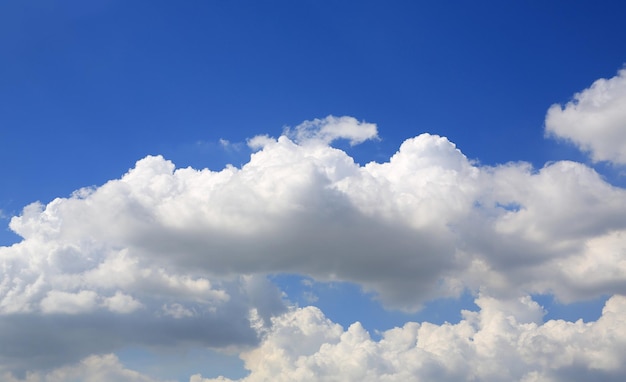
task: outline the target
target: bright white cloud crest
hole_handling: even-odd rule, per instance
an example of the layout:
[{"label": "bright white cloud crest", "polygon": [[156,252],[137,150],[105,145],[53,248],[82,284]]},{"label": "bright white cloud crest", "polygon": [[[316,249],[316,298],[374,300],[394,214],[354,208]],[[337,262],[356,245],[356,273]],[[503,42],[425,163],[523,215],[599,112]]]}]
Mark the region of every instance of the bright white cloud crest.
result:
[{"label": "bright white cloud crest", "polygon": [[[606,340],[604,333],[624,323],[612,312],[624,310],[623,297],[612,297],[601,320],[592,325],[557,321],[541,324],[542,310],[530,299],[515,300],[530,293],[552,293],[565,302],[626,292],[626,190],[610,185],[591,168],[576,162],[556,162],[536,171],[524,162],[491,167],[473,164],[446,138],[425,134],[406,140],[388,162],[359,165],[345,152],[328,145],[341,137],[353,144],[378,137],[376,126],[347,117],[328,117],[288,129],[281,138],[256,137],[248,143],[258,150],[242,168],[229,166],[220,171],[179,168],[159,155],[146,157],[121,178],[43,205],[35,202],[11,220],[10,228],[25,239],[9,247],[0,247],[0,342],[12,346],[0,348],[0,373],[66,365],[86,354],[106,354],[130,342],[147,346],[200,346],[249,349],[243,355],[252,373],[248,380],[311,380],[313,375],[328,380],[407,380],[415,376],[446,381],[473,374],[477,380],[559,380],[564,372],[590,367],[609,374],[622,369],[606,357],[601,365],[591,358],[604,356],[604,349],[624,349],[624,336]],[[381,341],[373,341],[358,323],[345,331],[314,308],[287,309],[279,291],[264,276],[284,272],[307,275],[317,279],[356,282],[391,308],[416,309],[428,299],[459,295],[464,289],[483,293],[477,300],[480,312],[465,312],[465,320],[456,325],[409,324],[385,333]],[[35,334],[47,348],[35,351],[20,339]],[[60,339],[41,329],[42,322],[68,334]],[[576,342],[571,355],[556,349],[569,339]],[[581,353],[587,343],[597,347],[598,355]],[[114,359],[93,359],[106,362],[125,371]]]},{"label": "bright white cloud crest", "polygon": [[607,161],[622,165],[626,164],[626,69],[621,69],[615,77],[608,79],[600,79],[594,82],[592,86],[575,95],[573,100],[569,102],[563,107],[554,104],[548,111],[545,124],[547,133],[569,140],[575,144],[582,150],[590,153],[593,161]]}]

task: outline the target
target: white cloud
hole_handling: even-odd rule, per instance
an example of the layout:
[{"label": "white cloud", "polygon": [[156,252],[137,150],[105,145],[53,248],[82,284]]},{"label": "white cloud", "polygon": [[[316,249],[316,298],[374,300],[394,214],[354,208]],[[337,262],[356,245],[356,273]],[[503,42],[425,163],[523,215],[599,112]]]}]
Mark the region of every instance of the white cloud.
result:
[{"label": "white cloud", "polygon": [[[586,323],[555,320],[541,323],[542,309],[528,297],[503,300],[482,296],[475,301],[480,308],[478,312],[464,311],[464,319],[457,324],[407,323],[402,327],[383,332],[381,340],[373,340],[358,321],[345,330],[329,320],[315,307],[296,309],[274,319],[272,330],[259,347],[242,355],[250,375],[239,381],[397,381],[420,380],[455,381],[559,381],[622,380],[625,371],[623,355],[626,348],[626,297],[614,296],[608,300],[599,321]],[[190,382],[230,381],[225,378],[207,379],[195,374]]]},{"label": "white cloud", "polygon": [[164,314],[172,317],[178,319],[186,317],[192,317],[196,315],[192,310],[186,308],[180,304],[176,303],[168,305],[167,304],[163,305],[162,310]]},{"label": "white cloud", "polygon": [[[601,294],[626,293],[626,264],[618,260],[626,251],[626,223],[624,219],[626,194],[624,190],[610,185],[593,170],[579,163],[567,162],[555,162],[536,172],[529,165],[511,164],[487,170],[487,186],[492,190],[480,203],[493,208],[477,208],[478,216],[473,216],[457,229],[463,233],[464,246],[459,246],[459,257],[466,259],[468,265],[460,277],[475,288],[488,288],[493,293],[513,293],[520,288],[528,292],[553,293],[560,299],[568,302],[597,296]],[[513,209],[499,207],[512,205],[517,207]]]},{"label": "white cloud", "polygon": [[251,149],[256,150],[261,149],[267,145],[273,144],[274,140],[267,135],[258,135],[250,139],[246,142]]},{"label": "white cloud", "polygon": [[24,379],[18,378],[8,372],[1,375],[4,382],[108,382],[112,381],[121,382],[167,382],[163,380],[154,379],[124,367],[116,356],[112,354],[98,356],[90,356],[80,361],[79,363],[58,368],[47,373],[35,372],[28,373]]},{"label": "white cloud", "polygon": [[218,142],[223,149],[227,151],[233,151],[237,152],[242,150],[242,148],[246,145],[241,142],[237,142],[233,143],[226,139],[220,138]]},{"label": "white cloud", "polygon": [[44,313],[62,313],[73,314],[91,312],[96,306],[97,294],[92,291],[86,291],[84,290],[77,293],[69,293],[60,291],[52,290],[41,300],[41,311]]},{"label": "white cloud", "polygon": [[596,81],[588,88],[574,95],[573,99],[564,106],[554,105],[548,110],[545,123],[547,133],[571,141],[582,150],[591,154],[591,158],[595,161],[607,161],[619,164],[626,164],[626,106],[626,69],[621,69],[616,76],[609,79],[600,79]]},{"label": "white cloud", "polygon": [[[304,124],[278,138],[255,138],[249,144],[258,149],[241,169],[229,166],[221,171],[176,169],[174,164],[158,156],[147,156],[126,174],[99,187],[80,190],[68,198],[58,198],[47,204],[33,203],[11,220],[10,227],[25,240],[8,247],[0,247],[0,344],[0,364],[10,370],[49,368],[77,361],[87,354],[107,354],[130,342],[143,346],[202,346],[224,348],[254,346],[277,314],[285,310],[280,291],[266,279],[265,274],[296,273],[321,281],[338,280],[353,282],[372,292],[387,306],[413,310],[429,299],[458,295],[466,288],[506,301],[525,293],[552,293],[565,302],[597,296],[626,293],[626,191],[609,184],[591,168],[574,162],[553,162],[538,170],[525,163],[511,163],[494,167],[480,166],[468,160],[454,144],[442,137],[426,134],[406,140],[388,162],[359,165],[346,153],[327,145],[336,138],[346,138],[355,143],[376,137],[376,127],[348,117],[330,117]],[[540,310],[528,315],[534,323]],[[65,335],[56,337],[49,328]],[[354,335],[363,336],[356,326]]]},{"label": "white cloud", "polygon": [[351,145],[359,144],[365,141],[378,138],[376,125],[371,123],[361,122],[352,117],[344,116],[340,117],[328,116],[326,118],[320,119],[315,119],[311,121],[306,121],[292,129],[289,128],[285,129],[284,135],[298,143],[319,142],[319,143],[328,144],[338,139],[347,139]]},{"label": "white cloud", "polygon": [[132,297],[121,292],[117,291],[114,296],[105,299],[103,303],[110,311],[117,313],[130,313],[142,307],[143,305]]},{"label": "white cloud", "polygon": [[[213,309],[231,299],[220,284],[241,274],[295,272],[322,280],[338,279],[357,283],[374,292],[389,306],[414,308],[427,299],[458,294],[464,288],[489,287],[492,294],[521,291],[557,293],[557,297],[568,300],[626,291],[626,274],[612,271],[581,283],[574,280],[605,237],[612,237],[611,251],[602,253],[608,259],[617,257],[625,248],[621,233],[626,229],[626,191],[608,184],[594,170],[579,163],[555,162],[537,171],[524,162],[484,168],[472,163],[447,139],[426,134],[405,141],[389,162],[359,166],[345,152],[325,145],[298,144],[285,136],[267,141],[242,168],[228,167],[221,171],[179,169],[161,157],[146,157],[120,179],[64,199],[56,199],[47,205],[33,204],[11,220],[11,228],[26,239],[21,243],[1,249],[7,270],[0,308],[6,312],[33,311],[51,290],[72,294],[85,290],[98,292],[99,302],[121,291],[143,305],[142,294],[172,299],[159,303],[179,303],[178,298]],[[106,304],[91,304],[90,308],[111,307]]]}]

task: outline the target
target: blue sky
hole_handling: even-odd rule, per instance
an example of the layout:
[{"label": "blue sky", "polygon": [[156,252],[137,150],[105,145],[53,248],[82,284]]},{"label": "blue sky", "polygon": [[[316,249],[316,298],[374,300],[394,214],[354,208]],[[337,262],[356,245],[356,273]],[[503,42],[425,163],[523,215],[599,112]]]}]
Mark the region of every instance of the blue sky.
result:
[{"label": "blue sky", "polygon": [[[611,312],[626,311],[626,222],[622,215],[626,201],[626,94],[624,6],[621,2],[413,2],[247,1],[131,2],[98,0],[89,2],[4,1],[0,6],[0,265],[0,342],[18,344],[11,350],[0,350],[0,374],[7,380],[61,381],[111,379],[129,381],[207,381],[220,375],[237,380],[324,380],[340,374],[344,380],[379,380],[383,369],[390,380],[469,377],[485,380],[572,380],[572,375],[609,380],[626,376],[621,356],[600,354],[602,362],[572,353],[570,364],[545,349],[586,348],[599,332],[626,330]],[[412,322],[421,325],[416,347],[399,351],[397,338],[413,335]],[[579,318],[596,324],[578,338],[555,335],[572,330]],[[601,346],[618,354],[626,342],[621,336]],[[517,347],[493,340],[508,335],[518,337]],[[352,346],[369,346],[368,357],[358,358]],[[442,361],[462,352],[469,364]],[[338,368],[325,358],[359,366]],[[402,360],[411,367],[394,369],[392,359]],[[524,367],[508,364],[514,358],[524,357]],[[525,348],[522,338],[541,338]],[[435,340],[461,347],[434,347]],[[480,366],[502,364],[502,371]],[[352,325],[359,321],[369,337]]]}]

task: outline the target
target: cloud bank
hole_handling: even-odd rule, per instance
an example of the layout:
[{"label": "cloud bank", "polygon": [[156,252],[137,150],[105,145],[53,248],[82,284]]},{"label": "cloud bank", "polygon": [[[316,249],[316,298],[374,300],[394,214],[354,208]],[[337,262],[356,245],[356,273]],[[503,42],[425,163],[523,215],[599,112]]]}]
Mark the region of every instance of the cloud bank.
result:
[{"label": "cloud bank", "polygon": [[[30,205],[10,221],[10,228],[24,239],[20,243],[0,248],[0,344],[0,374],[17,380],[16,375],[35,381],[55,381],[54,373],[97,382],[100,365],[131,380],[150,380],[126,368],[111,354],[125,346],[184,348],[197,346],[240,351],[251,373],[247,380],[346,380],[404,380],[416,377],[452,381],[468,375],[477,380],[565,380],[567,376],[609,379],[624,373],[618,354],[624,354],[623,319],[626,283],[626,191],[607,182],[591,167],[571,161],[552,162],[538,169],[521,162],[486,167],[470,160],[447,138],[425,133],[406,140],[387,162],[359,165],[345,152],[329,145],[339,138],[354,144],[378,137],[376,125],[351,118],[331,116],[286,129],[280,137],[259,136],[250,139],[249,146],[256,150],[241,168],[229,166],[221,170],[178,168],[160,155],[143,158],[125,174],[98,187],[80,189],[69,197]],[[390,308],[414,310],[431,299],[460,295],[466,289],[477,295],[478,312],[465,312],[462,323],[440,325],[412,323],[383,333],[381,341],[372,340],[358,323],[346,330],[327,320],[315,307],[293,309],[267,275],[293,272],[322,281],[344,281],[358,284]],[[613,294],[597,323],[541,321],[542,309],[527,296],[536,293],[552,294],[565,303]],[[619,76],[579,93],[576,104],[550,109],[545,126],[556,133],[561,113],[582,126],[599,88],[608,87],[608,105],[618,98],[623,70]],[[584,147],[599,159],[621,163],[620,145],[607,150],[586,139]],[[608,106],[607,129],[598,131],[598,136],[608,136],[626,121],[626,117]]]},{"label": "cloud bank", "polygon": [[[376,340],[357,322],[346,329],[330,320],[316,307],[295,308],[272,319],[271,329],[257,348],[245,352],[241,355],[250,374],[237,382],[267,381],[404,381],[408,380],[469,381],[587,381],[591,380],[620,381],[626,371],[622,355],[626,349],[626,297],[616,295],[607,301],[600,318],[594,322],[552,320],[542,323],[543,309],[528,296],[512,299],[497,299],[481,295],[476,300],[479,311],[462,311],[463,319],[457,324],[441,324],[409,322],[402,326],[379,333]],[[99,356],[90,356],[75,364],[61,367],[46,373],[38,372],[30,373],[23,380],[6,373],[2,379],[11,382],[101,382],[113,380],[128,382],[165,382],[128,369],[112,353]],[[203,378],[200,373],[190,376],[189,382],[235,382],[225,377]]]}]

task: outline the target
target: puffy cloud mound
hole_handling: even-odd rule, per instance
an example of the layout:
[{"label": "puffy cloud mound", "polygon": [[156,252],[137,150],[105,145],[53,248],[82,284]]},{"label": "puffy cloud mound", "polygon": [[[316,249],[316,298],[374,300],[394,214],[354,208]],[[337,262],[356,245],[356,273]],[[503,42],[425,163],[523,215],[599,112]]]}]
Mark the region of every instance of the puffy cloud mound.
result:
[{"label": "puffy cloud mound", "polygon": [[[239,381],[389,381],[430,380],[443,381],[587,381],[591,380],[614,381],[622,380],[626,369],[622,358],[626,347],[626,297],[614,296],[607,301],[600,319],[595,322],[567,322],[555,319],[541,324],[542,309],[528,297],[506,300],[499,300],[482,296],[475,301],[481,309],[477,312],[463,311],[464,319],[457,324],[407,323],[402,327],[383,332],[379,340],[372,339],[358,321],[345,330],[329,320],[315,307],[296,309],[274,319],[273,328],[259,348],[241,355],[250,374]],[[224,378],[206,379],[194,374],[190,382],[231,381]]]},{"label": "puffy cloud mound", "polygon": [[607,161],[622,165],[626,163],[626,69],[621,69],[615,77],[608,79],[600,79],[596,81],[587,89],[574,95],[574,99],[564,106],[554,105],[547,112],[545,123],[547,133],[571,141],[582,150],[590,153],[594,161]]}]

